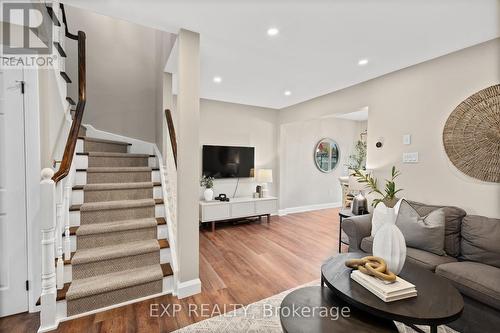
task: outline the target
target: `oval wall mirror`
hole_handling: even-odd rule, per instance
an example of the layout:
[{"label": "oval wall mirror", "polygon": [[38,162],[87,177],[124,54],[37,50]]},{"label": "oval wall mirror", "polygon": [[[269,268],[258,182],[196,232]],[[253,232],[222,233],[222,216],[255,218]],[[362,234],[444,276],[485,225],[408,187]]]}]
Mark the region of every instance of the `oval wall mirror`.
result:
[{"label": "oval wall mirror", "polygon": [[321,172],[328,173],[334,170],[339,162],[340,158],[340,152],[338,144],[332,139],[328,138],[324,138],[316,144],[314,152],[314,157],[315,163],[317,167]]}]

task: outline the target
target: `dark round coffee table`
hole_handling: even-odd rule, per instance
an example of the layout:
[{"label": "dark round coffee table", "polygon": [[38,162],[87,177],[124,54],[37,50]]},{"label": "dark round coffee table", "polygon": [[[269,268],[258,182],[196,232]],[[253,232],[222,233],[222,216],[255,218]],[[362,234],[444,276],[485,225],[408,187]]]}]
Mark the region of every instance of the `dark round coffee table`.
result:
[{"label": "dark round coffee table", "polygon": [[423,331],[414,325],[429,325],[432,332],[437,332],[437,326],[451,322],[459,318],[464,306],[463,299],[458,290],[447,281],[429,271],[407,261],[399,276],[415,285],[418,293],[417,297],[386,303],[349,277],[352,270],[344,265],[347,259],[361,258],[367,254],[349,253],[347,254],[340,254],[327,260],[321,267],[321,286],[325,285],[332,291],[334,295],[353,307],[372,315],[381,318],[401,322],[421,333]]},{"label": "dark round coffee table", "polygon": [[283,331],[287,333],[342,333],[346,332],[367,333],[377,333],[398,332],[394,322],[370,315],[349,306],[334,296],[333,292],[327,288],[319,286],[312,286],[298,289],[288,294],[283,300],[280,307],[280,318]]}]

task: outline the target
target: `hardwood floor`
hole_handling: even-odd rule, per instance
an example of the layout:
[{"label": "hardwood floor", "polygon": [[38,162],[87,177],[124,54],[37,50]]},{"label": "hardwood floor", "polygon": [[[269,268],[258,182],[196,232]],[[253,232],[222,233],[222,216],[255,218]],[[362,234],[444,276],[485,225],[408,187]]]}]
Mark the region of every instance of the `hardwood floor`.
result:
[{"label": "hardwood floor", "polygon": [[[163,296],[104,312],[61,323],[57,332],[169,332],[225,311],[231,311],[236,304],[245,305],[319,278],[321,262],[338,252],[338,230],[339,224],[338,209],[326,209],[324,210],[293,214],[281,217],[273,216],[270,223],[250,223],[235,225],[218,225],[215,233],[210,232],[208,227],[200,232],[200,278],[202,282],[202,294],[180,300],[172,296]],[[36,332],[39,325],[39,313],[25,313],[0,319],[0,332]]]}]

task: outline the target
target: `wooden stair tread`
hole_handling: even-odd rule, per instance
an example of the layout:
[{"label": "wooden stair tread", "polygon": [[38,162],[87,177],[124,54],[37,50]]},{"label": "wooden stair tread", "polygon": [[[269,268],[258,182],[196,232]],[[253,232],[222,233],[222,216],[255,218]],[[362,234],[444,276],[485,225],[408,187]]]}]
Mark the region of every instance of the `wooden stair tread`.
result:
[{"label": "wooden stair tread", "polygon": [[[159,239],[157,240],[160,246],[160,249],[170,248],[170,245],[167,239]],[[68,260],[64,260],[64,265],[68,265],[71,264],[71,260],[75,254],[77,252],[71,252],[71,258]],[[57,257],[55,260],[57,264]]]},{"label": "wooden stair tread", "polygon": [[53,9],[52,6],[46,6],[46,9],[49,15],[55,26],[61,26],[61,24],[59,20],[55,14]]},{"label": "wooden stair tread", "polygon": [[[65,300],[66,296],[66,294],[71,284],[70,282],[66,283],[65,283],[62,289],[58,290],[57,291],[56,301],[58,301]],[[37,306],[41,305],[41,298],[39,298],[36,303]]]},{"label": "wooden stair tread", "polygon": [[[56,301],[60,301],[65,300],[66,296],[66,294],[71,284],[71,282],[67,282],[69,283],[65,283],[62,289],[58,290],[57,291]],[[167,277],[173,275],[173,271],[171,267],[170,263],[163,263],[165,264],[160,264],[162,270],[163,276],[163,277]],[[39,298],[36,303],[37,306],[41,305],[41,298]]]},{"label": "wooden stair tread", "polygon": [[[77,185],[73,186],[72,190],[82,190],[84,189],[84,185]],[[161,186],[161,183],[159,182],[153,182],[153,185],[154,187]]]},{"label": "wooden stair tread", "polygon": [[171,267],[170,263],[165,263],[160,265],[163,273],[163,277],[165,277],[173,275],[173,271]]},{"label": "wooden stair tread", "polygon": [[[69,207],[69,211],[80,211],[82,204],[74,204]],[[164,203],[163,199],[154,199],[155,203],[155,205],[162,204]],[[111,202],[113,201],[108,201]]]},{"label": "wooden stair tread", "polygon": [[55,41],[54,43],[53,41],[53,44],[56,48],[60,56],[66,58],[67,56],[64,50],[59,42]]},{"label": "wooden stair tread", "polygon": [[[166,225],[167,223],[164,217],[158,217],[157,219],[156,217],[157,225]],[[79,226],[74,226],[70,227],[70,236],[72,236],[76,235],[76,231],[78,230]],[[63,237],[65,235],[64,231],[63,233]]]},{"label": "wooden stair tread", "polygon": [[[87,172],[87,169],[83,168],[79,168],[81,169],[76,169],[76,172]],[[151,171],[159,171],[159,168],[155,167],[151,168]]]},{"label": "wooden stair tread", "polygon": [[62,76],[66,83],[72,83],[71,79],[69,77],[66,72],[62,71],[60,73],[61,77]]},{"label": "wooden stair tread", "polygon": [[72,106],[76,105],[75,101],[70,97],[66,97],[66,99],[70,105],[74,105]]},{"label": "wooden stair tread", "polygon": [[159,239],[158,242],[160,246],[160,249],[168,248],[170,247],[169,243],[167,239]]},{"label": "wooden stair tread", "polygon": [[131,146],[132,144],[132,143],[120,141],[111,140],[107,139],[102,139],[84,136],[79,136],[76,138],[85,141],[87,140],[90,141],[105,143],[120,145],[126,145]]}]

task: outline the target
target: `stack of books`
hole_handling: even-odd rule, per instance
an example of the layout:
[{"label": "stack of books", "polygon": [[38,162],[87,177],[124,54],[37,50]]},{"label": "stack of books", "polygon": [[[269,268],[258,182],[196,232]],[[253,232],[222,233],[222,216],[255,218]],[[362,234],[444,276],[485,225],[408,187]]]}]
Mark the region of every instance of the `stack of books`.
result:
[{"label": "stack of books", "polygon": [[358,270],[353,270],[351,274],[351,278],[381,299],[385,302],[390,302],[417,296],[417,291],[414,285],[407,281],[399,277],[397,277],[396,281],[392,282],[385,281],[375,277],[362,273]]}]

